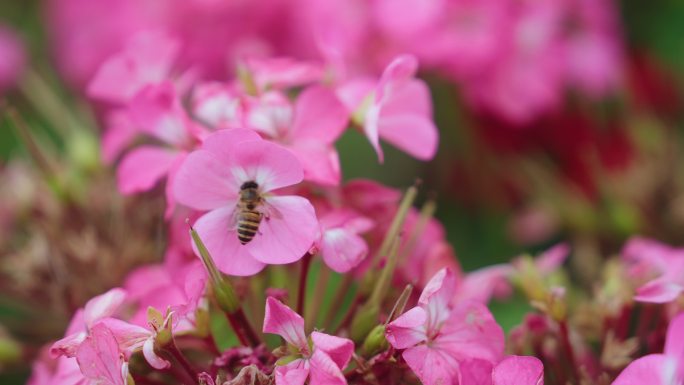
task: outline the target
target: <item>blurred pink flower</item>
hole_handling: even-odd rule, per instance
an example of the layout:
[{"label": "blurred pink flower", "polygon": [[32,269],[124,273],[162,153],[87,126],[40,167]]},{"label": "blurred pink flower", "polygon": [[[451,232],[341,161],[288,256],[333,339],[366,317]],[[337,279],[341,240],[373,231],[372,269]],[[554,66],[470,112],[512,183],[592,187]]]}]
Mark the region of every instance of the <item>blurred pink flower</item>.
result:
[{"label": "blurred pink flower", "polygon": [[365,240],[359,235],[366,232],[371,229],[374,225],[373,221],[350,210],[345,210],[341,209],[332,211],[324,215],[320,218],[320,222],[322,229],[322,236],[318,245],[321,255],[325,264],[333,270],[339,273],[345,273],[357,266],[368,255],[368,246]]},{"label": "blurred pink flower", "polygon": [[311,385],[325,385],[348,384],[342,372],[349,362],[354,351],[354,345],[351,340],[314,331],[311,335],[312,344],[310,345],[305,334],[303,318],[288,307],[272,297],[267,298],[263,329],[264,333],[278,334],[297,350],[293,360],[284,365],[278,365],[275,369],[275,377],[276,385],[302,385],[308,377]]},{"label": "blurred pink flower", "polygon": [[432,104],[428,87],[423,81],[415,78],[418,64],[414,56],[403,55],[394,59],[386,68],[377,84],[367,80],[352,80],[338,87],[338,95],[348,108],[355,122],[362,125],[363,131],[378,155],[379,161],[383,162],[384,156],[378,140],[382,138],[404,151],[420,160],[431,160],[437,151],[439,133],[432,119]]},{"label": "blurred pink flower", "polygon": [[529,356],[509,356],[499,363],[494,369],[492,375],[493,385],[544,385],[544,370],[542,362],[538,358]]},{"label": "blurred pink flower", "polygon": [[684,290],[684,249],[671,247],[654,240],[636,237],[629,240],[623,250],[623,257],[628,264],[629,272],[634,278],[652,279],[638,289],[634,300],[643,302],[658,303],[666,303],[677,299]]},{"label": "blurred pink flower", "polygon": [[664,350],[663,354],[651,354],[637,359],[628,365],[615,380],[612,385],[633,385],[648,384],[659,385],[680,384],[684,379],[684,314],[679,314],[670,323],[667,333]]},{"label": "blurred pink flower", "polygon": [[15,86],[18,82],[21,75],[25,68],[27,59],[23,44],[15,32],[1,24],[0,26],[0,93]]},{"label": "blurred pink flower", "polygon": [[472,302],[459,303],[452,307],[451,301],[455,293],[456,279],[450,270],[444,269],[439,271],[425,287],[418,301],[418,306],[407,311],[387,326],[386,336],[389,343],[396,349],[405,349],[402,355],[409,366],[425,385],[436,385],[444,383],[457,383],[462,374],[458,364],[471,360],[482,360],[494,364],[502,358],[504,346],[504,333],[484,305]]},{"label": "blurred pink flower", "polygon": [[[260,139],[256,132],[246,129],[219,130],[206,138],[201,149],[192,152],[181,166],[175,179],[174,190],[177,201],[196,210],[211,210],[195,222],[195,228],[220,269],[229,275],[254,275],[267,264],[285,264],[297,261],[309,251],[318,235],[319,228],[314,209],[309,201],[301,197],[273,195],[272,191],[299,183],[303,178],[303,168],[294,154],[279,145]],[[257,233],[250,242],[243,244],[238,240],[236,218],[240,187],[247,182],[256,182],[263,202],[257,209],[263,214]]]}]

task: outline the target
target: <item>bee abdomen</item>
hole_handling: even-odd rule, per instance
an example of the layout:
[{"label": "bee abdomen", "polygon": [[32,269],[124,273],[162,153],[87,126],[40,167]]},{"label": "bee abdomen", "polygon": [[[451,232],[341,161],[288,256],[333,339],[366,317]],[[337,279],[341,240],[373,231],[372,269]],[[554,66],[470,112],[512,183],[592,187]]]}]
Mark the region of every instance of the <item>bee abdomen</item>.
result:
[{"label": "bee abdomen", "polygon": [[248,243],[254,238],[258,231],[260,222],[262,217],[260,213],[252,211],[243,211],[240,215],[238,219],[238,224],[237,229],[238,239],[243,245]]}]

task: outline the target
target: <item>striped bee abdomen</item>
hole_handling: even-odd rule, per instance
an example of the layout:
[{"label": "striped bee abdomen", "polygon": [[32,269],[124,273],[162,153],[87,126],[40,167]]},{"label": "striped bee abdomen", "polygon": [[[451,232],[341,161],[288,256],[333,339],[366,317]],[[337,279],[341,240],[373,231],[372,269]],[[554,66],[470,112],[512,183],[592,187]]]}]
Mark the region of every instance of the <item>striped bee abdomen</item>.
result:
[{"label": "striped bee abdomen", "polygon": [[237,223],[237,230],[238,238],[241,244],[247,244],[254,238],[258,231],[262,216],[261,212],[244,209],[238,214]]}]

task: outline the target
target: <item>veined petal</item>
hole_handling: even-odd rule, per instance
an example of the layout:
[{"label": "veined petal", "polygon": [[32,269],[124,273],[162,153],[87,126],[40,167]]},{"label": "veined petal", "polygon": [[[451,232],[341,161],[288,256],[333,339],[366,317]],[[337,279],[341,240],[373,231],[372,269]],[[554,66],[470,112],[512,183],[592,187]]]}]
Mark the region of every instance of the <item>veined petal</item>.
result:
[{"label": "veined petal", "polygon": [[189,154],[176,173],[173,187],[176,201],[189,207],[199,210],[210,210],[221,207],[235,207],[239,187],[230,172],[229,166],[210,151],[204,150],[198,150]]},{"label": "veined petal", "polygon": [[510,356],[505,359],[496,366],[492,373],[493,385],[543,385],[544,381],[544,368],[542,362],[535,357],[529,356]]},{"label": "veined petal", "polygon": [[459,364],[457,360],[448,354],[437,349],[428,347],[427,345],[420,345],[407,349],[403,352],[402,356],[409,366],[418,377],[424,385],[457,385],[459,378]]},{"label": "veined petal", "polygon": [[475,302],[462,304],[453,309],[448,320],[442,325],[439,336],[433,342],[433,346],[449,353],[451,355],[459,360],[470,359],[479,359],[497,362],[503,357],[505,337],[502,328],[498,325],[489,311],[484,305]]},{"label": "veined petal", "polygon": [[339,367],[331,358],[328,354],[321,350],[317,349],[314,352],[310,360],[310,385],[346,385],[347,381]]},{"label": "veined petal", "polygon": [[319,235],[320,230],[314,209],[310,202],[306,199],[298,196],[274,196],[267,199],[266,213],[259,227],[259,232],[251,242],[244,246],[255,259],[263,263],[274,264],[283,264],[295,262],[303,257],[309,250]]},{"label": "veined petal", "polygon": [[170,170],[179,154],[177,151],[167,149],[154,146],[141,146],[128,153],[123,159],[117,169],[117,183],[120,192],[124,194],[130,194],[148,190],[154,187]]},{"label": "veined petal", "polygon": [[99,323],[91,329],[90,335],[86,339],[79,347],[76,356],[77,361],[84,376],[94,382],[111,385],[124,385],[126,380],[123,376],[124,357],[113,334],[104,324]]},{"label": "veined petal", "polygon": [[170,367],[170,362],[158,356],[154,350],[154,338],[152,337],[145,340],[143,347],[143,354],[147,362],[155,369],[162,370]]},{"label": "veined petal", "polygon": [[[217,209],[209,212],[201,217],[195,222],[194,227],[220,270],[226,274],[238,276],[247,276],[256,274],[264,268],[264,264],[254,258],[247,248],[240,244],[236,230],[231,228],[233,219],[234,206]],[[200,255],[193,242],[193,249],[196,255]]]},{"label": "veined petal", "polygon": [[306,353],[309,349],[308,344],[304,330],[304,319],[290,308],[279,301],[272,297],[267,297],[263,327],[263,333],[277,334],[284,338],[287,342],[295,346]]},{"label": "veined petal", "polygon": [[124,289],[118,288],[114,288],[101,295],[95,297],[87,302],[84,308],[84,320],[86,325],[89,326],[93,325],[95,321],[99,320],[99,319],[111,316],[117,312],[126,299],[127,293]]},{"label": "veined petal", "polygon": [[344,369],[346,367],[350,360],[354,351],[354,342],[348,339],[314,331],[311,335],[312,340],[314,345],[314,349],[319,349],[326,353],[335,363],[340,369]]},{"label": "veined petal", "polygon": [[129,323],[125,321],[113,318],[106,318],[98,322],[106,326],[109,329],[116,340],[120,350],[125,353],[130,354],[140,349],[145,341],[153,334],[151,331],[141,326]]},{"label": "veined petal", "polygon": [[299,359],[285,366],[277,366],[274,371],[275,373],[275,381],[276,385],[304,385],[305,382],[309,375],[309,368],[305,366],[303,360]]},{"label": "veined petal", "polygon": [[403,314],[387,325],[386,334],[387,341],[396,349],[405,349],[427,340],[425,325],[427,320],[427,315],[424,309],[420,307],[414,307]]},{"label": "veined petal", "polygon": [[447,268],[443,268],[435,274],[431,280],[426,285],[418,301],[427,313],[427,333],[432,334],[437,331],[441,324],[449,318],[450,311],[449,304],[455,294],[456,282],[455,276],[451,270]]},{"label": "veined petal", "polygon": [[61,356],[70,357],[74,357],[78,348],[81,344],[87,337],[87,333],[84,331],[79,332],[68,335],[52,344],[50,348],[50,354],[52,358],[56,358]]},{"label": "veined petal", "polygon": [[238,186],[247,181],[253,181],[257,182],[262,192],[266,192],[296,184],[302,181],[304,175],[302,165],[294,154],[285,148],[270,141],[258,140],[242,142],[242,145],[233,147],[230,157],[231,161],[229,167],[233,177],[237,182]]}]

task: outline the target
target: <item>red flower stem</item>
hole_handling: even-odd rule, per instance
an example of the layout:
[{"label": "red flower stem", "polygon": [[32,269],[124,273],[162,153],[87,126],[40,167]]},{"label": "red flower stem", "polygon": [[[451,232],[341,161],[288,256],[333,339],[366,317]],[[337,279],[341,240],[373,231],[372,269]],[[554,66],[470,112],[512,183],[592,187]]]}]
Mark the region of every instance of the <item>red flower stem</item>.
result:
[{"label": "red flower stem", "polygon": [[174,341],[172,340],[164,349],[171,354],[174,358],[181,366],[185,372],[190,378],[193,384],[198,385],[199,383],[198,378],[198,374],[182,353],[177,347]]},{"label": "red flower stem", "polygon": [[567,358],[567,362],[570,367],[570,374],[574,381],[573,383],[579,383],[579,373],[574,352],[570,339],[569,335],[569,331],[566,320],[564,320],[559,322],[561,342],[561,345]]},{"label": "red flower stem", "polygon": [[298,314],[303,315],[304,313],[304,308],[308,276],[312,259],[312,255],[308,252],[303,256],[301,265],[299,286],[297,299],[296,310]]},{"label": "red flower stem", "polygon": [[261,340],[252,327],[241,306],[238,310],[232,313],[224,312],[229,322],[240,342],[244,346],[248,346],[255,347],[261,344]]},{"label": "red flower stem", "polygon": [[137,385],[165,385],[165,383],[160,381],[156,380],[146,377],[138,375],[132,374],[132,376],[134,380]]}]

